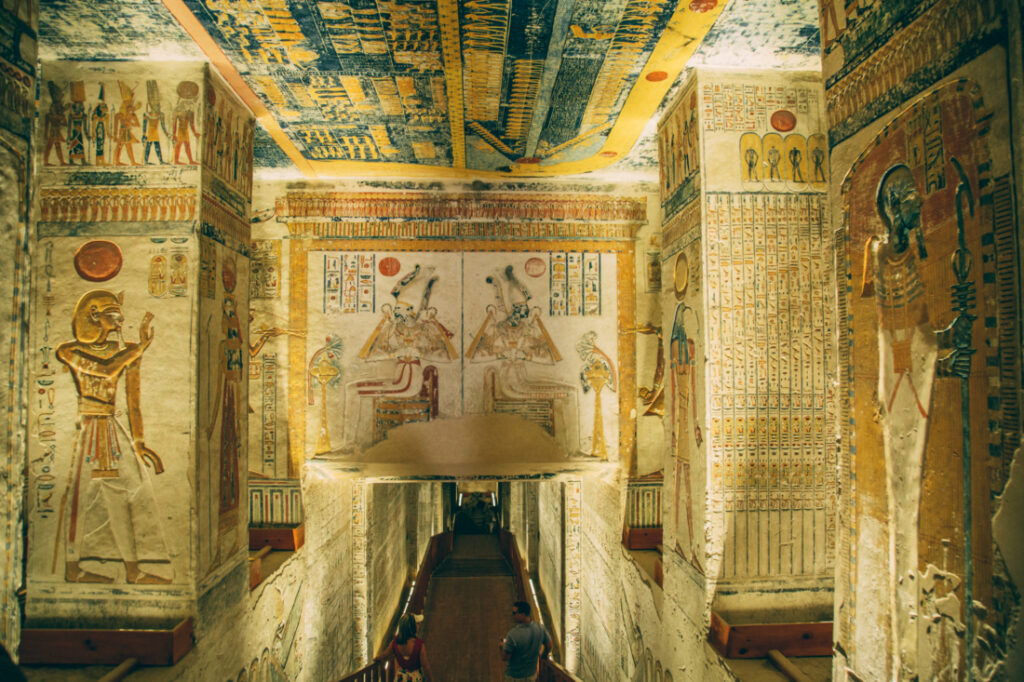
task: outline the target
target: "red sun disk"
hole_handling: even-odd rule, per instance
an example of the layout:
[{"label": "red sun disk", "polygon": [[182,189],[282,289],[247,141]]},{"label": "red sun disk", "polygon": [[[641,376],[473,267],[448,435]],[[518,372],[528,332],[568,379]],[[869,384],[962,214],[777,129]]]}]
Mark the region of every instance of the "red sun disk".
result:
[{"label": "red sun disk", "polygon": [[85,243],[77,250],[74,256],[74,266],[79,275],[85,280],[93,282],[103,282],[111,279],[119,273],[123,263],[123,257],[120,249],[115,243],[104,240],[94,240]]},{"label": "red sun disk", "polygon": [[717,6],[717,0],[692,0],[689,5],[689,10],[699,13],[707,12],[713,9]]},{"label": "red sun disk", "polygon": [[545,263],[541,258],[533,257],[526,261],[524,268],[528,275],[535,278],[543,275],[546,269]]},{"label": "red sun disk", "polygon": [[381,259],[378,265],[378,269],[383,276],[392,276],[398,273],[400,269],[400,263],[397,258],[389,256]]},{"label": "red sun disk", "polygon": [[770,122],[773,128],[780,132],[787,132],[793,130],[796,124],[796,116],[790,111],[781,109],[774,112],[770,118]]}]

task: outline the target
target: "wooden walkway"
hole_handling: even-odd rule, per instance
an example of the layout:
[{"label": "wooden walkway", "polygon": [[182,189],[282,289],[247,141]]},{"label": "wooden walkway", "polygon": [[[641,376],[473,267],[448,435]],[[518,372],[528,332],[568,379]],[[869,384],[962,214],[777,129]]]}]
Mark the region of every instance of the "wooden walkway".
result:
[{"label": "wooden walkway", "polygon": [[453,552],[431,577],[421,632],[436,682],[501,682],[504,666],[498,648],[498,642],[514,624],[511,613],[515,596],[511,570],[501,553],[497,535],[461,535],[455,535]]}]

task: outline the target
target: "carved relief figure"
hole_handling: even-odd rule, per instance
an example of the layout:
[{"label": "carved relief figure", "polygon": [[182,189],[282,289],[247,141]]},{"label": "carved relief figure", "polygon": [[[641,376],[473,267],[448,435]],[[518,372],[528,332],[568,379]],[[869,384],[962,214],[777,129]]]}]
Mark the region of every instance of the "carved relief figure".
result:
[{"label": "carved relief figure", "polygon": [[199,90],[198,85],[191,81],[181,81],[177,87],[178,101],[173,112],[172,136],[173,144],[173,163],[181,164],[180,155],[183,148],[189,164],[195,164],[191,151],[190,134],[197,138],[200,136],[195,127],[195,105]]},{"label": "carved relief figure", "polygon": [[814,147],[810,152],[811,159],[813,164],[813,172],[814,182],[825,182],[826,180],[824,167],[825,151],[818,147]]},{"label": "carved relief figure", "polygon": [[157,163],[163,164],[160,136],[161,128],[166,136],[167,131],[160,103],[158,85],[155,80],[149,80],[147,84],[147,109],[143,117],[143,130],[144,155],[143,163],[149,164],[150,152],[154,147],[156,151]]},{"label": "carved relief figure", "polygon": [[106,159],[105,155],[107,136],[110,130],[111,120],[110,122],[109,108],[104,99],[104,85],[100,85],[99,99],[91,114],[90,128],[94,144],[95,159],[94,163],[97,165],[106,165]]},{"label": "carved relief figure", "polygon": [[211,438],[219,415],[220,427],[219,527],[221,532],[229,530],[238,523],[237,513],[240,494],[239,464],[241,456],[241,438],[244,433],[240,420],[242,407],[240,390],[244,365],[243,354],[247,349],[243,339],[233,291],[237,283],[234,263],[230,260],[225,260],[222,266],[222,280],[224,291],[222,306],[220,360],[212,415],[207,430],[207,439]]},{"label": "carved relief figure", "polygon": [[[869,238],[865,252],[864,279],[861,296],[874,296],[877,310],[879,357],[878,396],[882,418],[890,520],[890,556],[893,563],[890,578],[890,609],[895,642],[904,672],[911,676],[917,656],[917,625],[906,617],[918,611],[918,520],[920,505],[922,469],[927,437],[932,390],[941,339],[948,345],[948,333],[936,331],[931,324],[918,262],[927,257],[920,217],[922,203],[914,176],[906,165],[898,164],[886,170],[879,183],[876,200],[878,213],[888,232]],[[913,231],[917,248],[912,248],[910,238]]]},{"label": "carved relief figure", "polygon": [[779,166],[781,159],[781,152],[777,146],[770,146],[767,151],[766,156],[769,168],[769,180],[782,180],[782,174]]},{"label": "carved relief figure", "polygon": [[803,154],[800,148],[793,146],[788,152],[788,156],[792,170],[791,172],[791,176],[795,182],[804,182],[802,171],[802,160]]},{"label": "carved relief figure", "polygon": [[85,87],[82,81],[72,82],[72,100],[70,112],[68,119],[68,142],[69,162],[73,164],[77,161],[81,165],[86,165],[86,138],[88,134],[88,117],[84,106],[85,96]]},{"label": "carved relief figure", "polygon": [[[498,389],[505,398],[517,400],[551,400],[555,406],[554,436],[572,453],[579,447],[576,401],[577,391],[573,386],[557,381],[531,378],[527,370],[527,363],[552,365],[563,359],[541,320],[540,308],[530,305],[532,295],[516,276],[512,265],[507,265],[500,275],[490,275],[484,280],[494,288],[494,303],[487,306],[486,317],[466,352],[467,359],[478,361],[501,360],[497,375],[500,382]],[[508,286],[508,298],[506,299],[501,279],[505,280]]]},{"label": "carved relief figure", "polygon": [[494,288],[495,302],[487,307],[487,316],[469,348],[467,356],[473,359],[479,356],[509,360],[515,362],[527,361],[548,364],[560,361],[561,357],[540,318],[539,308],[530,305],[531,294],[515,275],[513,265],[507,265],[502,273],[509,286],[509,300],[505,298],[500,276],[489,275],[485,281]]},{"label": "carved relief figure", "polygon": [[[693,447],[699,447],[702,442],[702,434],[697,420],[696,407],[696,347],[693,339],[688,336],[685,324],[685,317],[688,310],[695,318],[694,310],[680,300],[675,309],[669,347],[672,402],[672,449],[675,467],[675,487],[676,495],[675,514],[676,552],[689,561],[699,570],[703,570],[697,555],[698,546],[694,535],[692,507],[693,503],[690,478],[691,444],[689,437],[692,419]],[[677,297],[685,291],[689,273],[687,268],[682,268],[682,282],[677,281]],[[683,527],[680,523],[680,513],[686,516],[686,538],[681,541]],[[680,269],[677,264],[677,277]],[[686,257],[681,253],[679,258]]]},{"label": "carved relief figure", "polygon": [[757,150],[751,147],[746,149],[744,152],[744,158],[746,169],[747,180],[756,181],[759,179],[757,169],[759,158]]},{"label": "carved relief figure", "polygon": [[[146,313],[141,323],[138,344],[110,338],[121,333],[123,297],[104,290],[94,290],[82,296],[75,308],[71,325],[75,340],[62,344],[56,351],[57,358],[70,369],[79,396],[78,422],[68,484],[63,497],[54,556],[54,571],[61,540],[66,540],[65,580],[72,582],[115,582],[118,573],[110,562],[124,563],[126,582],[138,584],[169,583],[171,578],[148,572],[157,565],[170,563],[150,480],[143,464],[159,474],[165,471],[160,457],[145,445],[140,399],[140,368],[143,354],[153,341],[152,314]],[[125,378],[129,430],[116,419],[116,393],[122,374]],[[66,536],[60,524],[67,515]]]},{"label": "carved relief figure", "polygon": [[50,106],[44,120],[44,130],[45,146],[43,156],[45,165],[51,165],[50,158],[51,150],[55,148],[60,166],[68,165],[65,161],[63,151],[63,143],[65,142],[64,131],[67,124],[67,117],[65,113],[65,106],[63,100],[63,90],[53,81],[47,82],[51,100]]},{"label": "carved relief figure", "polygon": [[114,165],[126,165],[121,162],[121,149],[127,149],[130,165],[136,165],[134,154],[134,143],[138,141],[133,130],[140,125],[137,113],[139,106],[134,100],[134,89],[130,88],[123,82],[119,82],[122,99],[120,108],[114,117],[113,126],[113,136],[115,141],[114,156]]}]

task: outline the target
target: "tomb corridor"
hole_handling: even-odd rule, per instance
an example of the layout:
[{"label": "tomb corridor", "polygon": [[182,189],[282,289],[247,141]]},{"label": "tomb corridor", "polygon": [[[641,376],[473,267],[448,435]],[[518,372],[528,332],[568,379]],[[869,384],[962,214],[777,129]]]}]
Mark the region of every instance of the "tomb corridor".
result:
[{"label": "tomb corridor", "polygon": [[60,681],[377,682],[393,672],[385,656],[401,614],[416,613],[437,681],[488,682],[503,677],[497,641],[511,628],[511,603],[526,600],[553,637],[553,657],[538,666],[540,682],[1016,680],[1024,669],[1023,572],[1021,214],[1024,198],[1024,0],[622,0],[361,0],[350,2],[283,0],[0,0],[0,349],[0,646],[0,680]]}]

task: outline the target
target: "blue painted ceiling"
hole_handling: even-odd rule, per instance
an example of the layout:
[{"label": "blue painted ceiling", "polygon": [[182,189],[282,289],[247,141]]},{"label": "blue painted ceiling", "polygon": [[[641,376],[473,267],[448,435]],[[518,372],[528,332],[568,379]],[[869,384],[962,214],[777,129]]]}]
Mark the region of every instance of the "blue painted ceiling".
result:
[{"label": "blue painted ceiling", "polygon": [[[267,110],[271,123],[256,136],[257,168],[287,168],[299,154],[302,162],[358,161],[364,164],[407,164],[443,168],[461,165],[470,171],[498,171],[582,159],[598,153],[678,5],[715,6],[713,0],[284,0],[49,0],[40,3],[40,43],[42,60],[204,59],[204,53],[167,7],[190,12]],[[817,1],[813,0],[731,0],[689,63],[725,66],[816,68],[819,62]],[[637,146],[622,153],[617,167],[640,169],[656,164],[649,127]],[[446,67],[453,49],[461,52],[462,78],[454,78]],[[452,104],[462,101],[461,111],[452,111]]]}]

